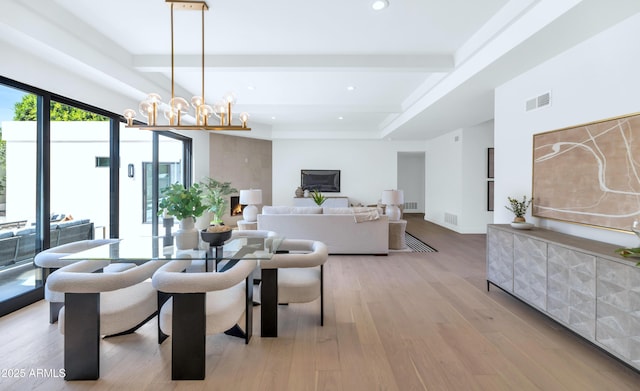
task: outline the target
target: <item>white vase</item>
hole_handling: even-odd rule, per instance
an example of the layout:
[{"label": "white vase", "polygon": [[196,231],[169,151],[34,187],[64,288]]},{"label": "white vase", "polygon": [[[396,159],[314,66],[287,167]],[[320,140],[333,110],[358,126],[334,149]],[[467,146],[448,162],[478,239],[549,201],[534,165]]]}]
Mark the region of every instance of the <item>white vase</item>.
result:
[{"label": "white vase", "polygon": [[199,244],[199,233],[195,226],[195,222],[192,216],[184,219],[179,222],[179,229],[175,233],[176,245],[177,249],[182,250],[188,250],[197,249]]}]

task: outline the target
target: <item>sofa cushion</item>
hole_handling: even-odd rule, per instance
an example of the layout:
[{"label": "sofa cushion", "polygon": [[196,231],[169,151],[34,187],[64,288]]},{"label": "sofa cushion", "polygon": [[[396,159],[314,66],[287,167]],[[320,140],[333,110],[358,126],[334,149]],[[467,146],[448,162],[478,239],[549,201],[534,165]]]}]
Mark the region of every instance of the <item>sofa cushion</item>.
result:
[{"label": "sofa cushion", "polygon": [[341,207],[343,208],[337,207],[324,207],[323,210],[323,214],[351,214],[370,213],[376,210],[382,215],[383,211],[378,208],[374,207]]},{"label": "sofa cushion", "polygon": [[28,235],[35,234],[35,228],[25,228],[27,229],[23,229],[16,232],[15,233],[16,236],[24,236]]},{"label": "sofa cushion", "polygon": [[302,207],[280,206],[264,206],[262,210],[262,214],[274,215],[275,214],[322,214],[322,207]]},{"label": "sofa cushion", "polygon": [[322,212],[324,214],[353,214],[354,212],[352,208],[346,207],[324,207]]},{"label": "sofa cushion", "polygon": [[5,231],[0,233],[0,239],[9,238],[14,236],[14,232],[12,231]]}]

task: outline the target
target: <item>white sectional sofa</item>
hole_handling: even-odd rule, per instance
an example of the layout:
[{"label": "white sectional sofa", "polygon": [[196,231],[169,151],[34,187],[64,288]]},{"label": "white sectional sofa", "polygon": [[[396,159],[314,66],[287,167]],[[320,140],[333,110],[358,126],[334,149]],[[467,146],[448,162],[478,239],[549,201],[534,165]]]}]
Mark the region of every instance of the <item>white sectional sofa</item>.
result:
[{"label": "white sectional sofa", "polygon": [[330,254],[364,254],[387,255],[389,251],[388,244],[388,234],[389,230],[388,217],[376,211],[354,208],[291,207],[287,206],[264,206],[261,214],[258,215],[257,222],[258,229],[272,231],[289,239],[305,239],[321,241],[327,245]]}]

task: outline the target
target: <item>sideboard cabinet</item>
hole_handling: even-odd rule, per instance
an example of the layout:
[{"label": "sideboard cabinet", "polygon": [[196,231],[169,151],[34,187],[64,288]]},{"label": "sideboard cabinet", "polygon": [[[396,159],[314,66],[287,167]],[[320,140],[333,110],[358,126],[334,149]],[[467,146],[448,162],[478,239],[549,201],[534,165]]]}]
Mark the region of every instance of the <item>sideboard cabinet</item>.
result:
[{"label": "sideboard cabinet", "polygon": [[635,266],[636,260],[623,258],[614,252],[618,246],[577,237],[539,228],[528,230],[517,230],[508,225],[493,224],[487,227],[487,290],[492,283],[538,310],[636,369],[640,369],[640,268]]}]

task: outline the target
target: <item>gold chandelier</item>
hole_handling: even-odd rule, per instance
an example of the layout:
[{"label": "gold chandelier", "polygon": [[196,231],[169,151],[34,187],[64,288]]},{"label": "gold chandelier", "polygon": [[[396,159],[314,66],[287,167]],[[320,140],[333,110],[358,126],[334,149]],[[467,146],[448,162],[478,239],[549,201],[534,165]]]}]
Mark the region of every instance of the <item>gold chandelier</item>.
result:
[{"label": "gold chandelier", "polygon": [[[160,95],[153,93],[149,94],[145,100],[140,103],[139,110],[142,115],[147,118],[147,125],[134,125],[133,121],[136,115],[136,111],[132,109],[125,110],[123,114],[127,122],[127,127],[154,131],[171,130],[210,130],[214,131],[231,130],[252,130],[246,125],[249,115],[243,112],[239,115],[240,125],[232,125],[232,107],[237,102],[234,94],[230,92],[226,93],[223,98],[212,106],[205,103],[205,95],[204,14],[209,8],[205,1],[178,0],[164,0],[170,4],[171,12],[171,99],[166,105],[162,101]],[[190,106],[186,99],[179,97],[175,97],[174,76],[174,9],[194,11],[201,10],[202,52],[201,77],[201,96],[194,96],[190,101],[195,110],[195,125],[182,124],[183,115],[188,115]],[[168,125],[158,125],[158,110],[164,110],[164,117],[169,121]],[[212,125],[209,120],[212,115],[219,119],[218,124]]]}]

